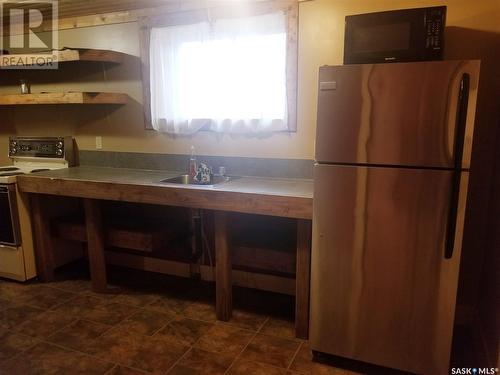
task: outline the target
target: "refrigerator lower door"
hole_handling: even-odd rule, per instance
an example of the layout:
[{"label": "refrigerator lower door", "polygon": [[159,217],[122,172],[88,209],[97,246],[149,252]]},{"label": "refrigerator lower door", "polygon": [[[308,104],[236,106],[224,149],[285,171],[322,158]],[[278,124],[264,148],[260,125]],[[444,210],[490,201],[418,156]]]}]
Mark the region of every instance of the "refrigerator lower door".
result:
[{"label": "refrigerator lower door", "polygon": [[458,278],[463,221],[468,173],[462,172],[456,231],[455,251],[450,259],[445,259],[445,242],[453,171],[441,170],[315,165],[315,176],[312,264],[310,341],[313,350],[420,374],[443,374],[448,373]]}]

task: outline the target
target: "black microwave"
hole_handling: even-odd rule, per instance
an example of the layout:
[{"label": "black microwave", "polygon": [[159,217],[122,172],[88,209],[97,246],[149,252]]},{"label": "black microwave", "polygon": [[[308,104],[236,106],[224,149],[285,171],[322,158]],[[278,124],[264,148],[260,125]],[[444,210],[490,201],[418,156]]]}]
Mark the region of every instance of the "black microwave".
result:
[{"label": "black microwave", "polygon": [[346,16],[345,25],[344,64],[353,64],[439,60],[443,58],[444,31],[446,16],[446,5],[437,7],[416,8]]}]

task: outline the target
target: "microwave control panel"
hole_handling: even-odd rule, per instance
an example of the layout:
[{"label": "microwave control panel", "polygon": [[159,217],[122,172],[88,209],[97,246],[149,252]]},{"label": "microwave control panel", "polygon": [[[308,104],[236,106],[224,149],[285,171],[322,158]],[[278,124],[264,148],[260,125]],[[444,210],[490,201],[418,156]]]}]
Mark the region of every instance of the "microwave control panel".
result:
[{"label": "microwave control panel", "polygon": [[441,42],[445,20],[444,19],[444,13],[440,8],[435,10],[429,10],[426,14],[425,20],[426,28],[426,49],[434,49],[438,50],[442,48]]}]

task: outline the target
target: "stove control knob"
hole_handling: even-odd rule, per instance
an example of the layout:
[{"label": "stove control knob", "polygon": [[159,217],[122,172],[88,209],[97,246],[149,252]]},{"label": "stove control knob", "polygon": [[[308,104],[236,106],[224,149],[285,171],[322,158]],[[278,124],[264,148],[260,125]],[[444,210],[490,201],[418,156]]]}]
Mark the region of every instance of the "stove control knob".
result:
[{"label": "stove control knob", "polygon": [[11,155],[13,155],[17,153],[17,150],[14,146],[10,151]]},{"label": "stove control knob", "polygon": [[56,145],[56,146],[58,149],[62,149],[64,145],[62,141],[58,141]]},{"label": "stove control knob", "polygon": [[12,148],[18,147],[17,146],[17,141],[11,141],[11,144],[10,144]]},{"label": "stove control knob", "polygon": [[63,150],[59,148],[56,150],[56,155],[58,156],[62,156],[63,154]]}]

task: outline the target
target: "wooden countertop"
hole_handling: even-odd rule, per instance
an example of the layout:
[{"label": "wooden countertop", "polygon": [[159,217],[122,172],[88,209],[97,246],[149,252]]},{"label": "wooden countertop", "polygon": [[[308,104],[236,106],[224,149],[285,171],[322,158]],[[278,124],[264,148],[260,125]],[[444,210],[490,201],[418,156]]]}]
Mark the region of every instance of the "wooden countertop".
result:
[{"label": "wooden countertop", "polygon": [[243,177],[214,186],[181,185],[161,183],[160,180],[179,175],[179,172],[135,169],[92,167],[82,166],[18,176],[18,184],[21,191],[31,193],[109,200],[168,205],[236,212],[305,219],[312,219],[313,184],[312,180],[254,177]]}]

